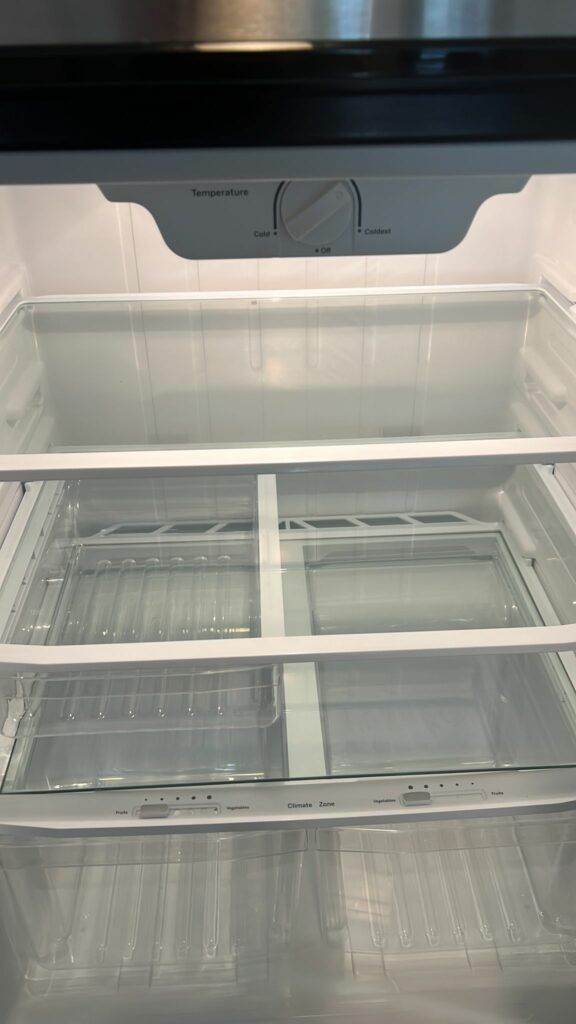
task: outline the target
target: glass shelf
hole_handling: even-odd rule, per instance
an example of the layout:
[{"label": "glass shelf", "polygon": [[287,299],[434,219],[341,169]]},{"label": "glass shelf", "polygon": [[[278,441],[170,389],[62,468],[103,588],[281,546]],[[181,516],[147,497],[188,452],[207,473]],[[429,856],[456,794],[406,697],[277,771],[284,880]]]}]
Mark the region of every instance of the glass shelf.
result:
[{"label": "glass shelf", "polygon": [[131,301],[38,301],[21,305],[5,326],[0,339],[0,354],[10,368],[0,391],[8,415],[0,430],[1,453],[44,453],[244,445],[331,443],[390,439],[540,437],[576,434],[576,361],[573,323],[559,307],[539,289],[477,289],[467,291],[407,292],[342,291],[337,297],[308,292],[299,297],[265,293],[250,298],[212,297]]}]

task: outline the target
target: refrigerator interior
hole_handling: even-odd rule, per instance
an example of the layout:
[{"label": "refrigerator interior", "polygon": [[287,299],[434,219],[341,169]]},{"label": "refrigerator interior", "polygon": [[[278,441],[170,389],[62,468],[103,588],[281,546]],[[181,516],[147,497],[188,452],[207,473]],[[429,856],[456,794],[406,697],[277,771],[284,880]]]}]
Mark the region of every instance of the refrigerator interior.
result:
[{"label": "refrigerator interior", "polygon": [[[0,342],[1,451],[14,452],[413,438],[563,435],[574,433],[573,268],[575,175],[534,177],[518,195],[496,196],[481,207],[463,243],[446,254],[318,260],[186,262],[167,250],[150,215],[140,207],[109,204],[94,186],[16,186],[0,190],[2,305],[30,300],[6,321]],[[486,820],[449,819],[384,828],[106,840],[1,841],[0,1019],[7,1024],[245,1021],[397,1019],[407,1023],[565,1024],[573,1011],[576,924],[573,814]],[[87,481],[40,489],[0,605],[5,642],[52,644],[239,635],[275,635],[279,619],[289,634],[431,629],[512,625],[572,622],[574,589],[573,535],[559,490],[531,466],[403,479],[381,474],[280,475],[275,483],[280,564],[262,558],[257,480],[224,480],[211,491],[173,481]],[[409,658],[214,672],[13,675],[0,683],[2,793],[142,783],[177,778],[283,778],[320,770],[327,775],[575,764],[573,668],[571,655],[489,655],[428,659]],[[467,286],[466,295],[278,298],[277,290],[375,286]],[[269,298],[175,300],[171,292],[269,289]],[[171,614],[170,590],[200,596],[195,623]],[[317,750],[301,749],[299,722],[313,714]],[[142,292],[166,293],[158,303],[97,297]],[[523,289],[478,293],[474,286],[523,285]],[[72,299],[44,305],[33,297],[60,294]],[[262,580],[276,600],[261,606]]]}]

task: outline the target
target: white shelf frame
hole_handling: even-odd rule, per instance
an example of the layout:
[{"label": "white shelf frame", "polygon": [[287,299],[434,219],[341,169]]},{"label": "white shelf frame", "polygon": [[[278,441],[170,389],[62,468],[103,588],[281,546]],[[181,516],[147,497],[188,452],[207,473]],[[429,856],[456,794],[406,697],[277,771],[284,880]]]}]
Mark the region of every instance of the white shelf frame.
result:
[{"label": "white shelf frame", "polygon": [[281,553],[278,525],[278,508],[276,482],[276,476],[267,474],[258,476],[257,481],[258,536],[260,609],[260,626],[262,636],[283,636],[285,632]]},{"label": "white shelf frame", "polygon": [[[324,776],[326,772],[326,756],[318,687],[317,668],[314,661],[284,664],[283,670],[286,713],[287,746],[290,774],[294,776]],[[289,572],[284,574],[287,594],[287,616],[286,625],[291,631],[294,627],[306,635],[312,634],[306,575],[302,548],[299,544],[295,549],[298,558],[297,565],[292,561]]]},{"label": "white shelf frame", "polygon": [[576,461],[576,435],[563,437],[412,441],[348,443],[212,449],[148,450],[8,455],[0,455],[0,480],[21,482],[74,479],[87,477],[188,476],[192,470],[202,474],[236,473],[261,475],[302,468],[310,470],[368,467],[412,469],[443,466],[469,466],[479,462],[494,464],[546,464]]},{"label": "white shelf frame", "polygon": [[104,302],[112,303],[137,302],[246,300],[263,299],[310,299],[316,297],[373,297],[403,295],[463,294],[468,292],[481,293],[528,292],[544,295],[565,312],[555,295],[541,284],[513,281],[492,283],[413,285],[284,289],[203,290],[149,292],[53,293],[27,295],[11,308],[0,328],[21,308],[33,305],[50,305],[68,303],[81,303]]},{"label": "white shelf frame", "polygon": [[282,663],[298,664],[318,660],[332,660],[372,658],[409,654],[422,656],[459,654],[564,652],[576,650],[576,624],[486,629],[451,630],[368,634],[345,634],[322,636],[258,637],[238,640],[162,641],[119,644],[98,644],[53,646],[0,644],[0,670],[27,671],[59,671],[97,669],[193,666],[200,668],[250,667]]}]

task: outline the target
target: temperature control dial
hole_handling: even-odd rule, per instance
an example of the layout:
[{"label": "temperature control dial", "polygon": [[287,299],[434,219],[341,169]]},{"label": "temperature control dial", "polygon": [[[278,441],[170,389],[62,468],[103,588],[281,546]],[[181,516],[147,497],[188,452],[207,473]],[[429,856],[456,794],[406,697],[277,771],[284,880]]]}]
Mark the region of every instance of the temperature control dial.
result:
[{"label": "temperature control dial", "polygon": [[332,243],[342,235],[350,225],[354,209],[354,200],[349,184],[343,181],[330,182],[322,181],[296,181],[288,184],[282,195],[280,209],[281,220],[288,234],[294,241],[312,246],[325,245]]}]

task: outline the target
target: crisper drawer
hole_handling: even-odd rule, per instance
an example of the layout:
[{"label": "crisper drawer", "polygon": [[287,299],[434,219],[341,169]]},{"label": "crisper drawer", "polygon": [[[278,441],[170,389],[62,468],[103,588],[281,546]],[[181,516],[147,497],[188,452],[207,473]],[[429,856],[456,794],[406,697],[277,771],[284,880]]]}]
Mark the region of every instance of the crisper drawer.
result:
[{"label": "crisper drawer", "polygon": [[343,973],[348,979],[346,998],[370,982],[385,993],[477,985],[480,978],[489,991],[492,979],[513,979],[520,985],[537,984],[543,977],[560,985],[567,975],[574,977],[576,958],[576,855],[574,814],[512,818],[478,818],[469,822],[448,818],[424,824],[407,824],[396,828],[319,830],[316,835],[316,878],[323,941],[343,955]]},{"label": "crisper drawer", "polygon": [[[440,821],[374,829],[352,828],[263,832],[246,835],[176,836],[105,839],[18,840],[4,836],[0,842],[0,907],[21,967],[30,1014],[35,1008],[50,1020],[73,1015],[74,1000],[90,992],[95,1019],[118,1021],[128,1011],[144,1021],[203,1021],[210,1019],[262,1020],[303,1018],[372,1020],[384,1013],[430,1024],[447,1011],[483,1014],[472,1019],[509,1022],[521,1020],[510,1008],[528,1010],[538,992],[551,1011],[537,1020],[557,1022],[570,1019],[553,1013],[556,1002],[570,1001],[576,982],[575,824],[573,812],[555,815],[464,819],[447,816]],[[412,1001],[415,993],[426,994],[426,1003]]]},{"label": "crisper drawer", "polygon": [[306,456],[306,447],[343,447],[324,457],[350,459],[357,444],[374,446],[373,458],[387,441],[468,441],[472,451],[490,452],[490,441],[506,441],[505,450],[542,455],[551,451],[568,460],[576,455],[576,385],[575,324],[572,316],[541,290],[513,286],[388,290],[386,289],[245,295],[192,295],[187,298],[115,300],[85,296],[81,301],[37,300],[21,304],[4,327],[0,340],[1,377],[0,476],[17,479],[21,468],[36,478],[147,467],[161,469],[167,460],[143,453],[163,449],[173,467],[217,463],[220,448],[258,449],[244,455],[245,465],[274,460],[269,445],[284,447],[282,459],[290,461]]},{"label": "crisper drawer", "polygon": [[[199,671],[192,665],[176,669],[148,669],[144,666],[139,669],[125,670],[23,673],[0,683],[3,715],[2,786],[3,793],[27,793],[100,790],[128,787],[167,787],[200,783],[239,782],[284,777],[287,770],[285,747],[285,708],[281,666]],[[171,807],[183,798],[178,792],[169,800]],[[202,805],[210,812],[210,805],[203,796]],[[181,802],[194,810],[188,797]]]},{"label": "crisper drawer", "polygon": [[216,999],[281,982],[282,972],[294,940],[293,927],[299,903],[302,864],[308,841],[306,832],[295,830],[241,835],[185,836],[167,835],[161,838],[18,843],[0,839],[0,907],[32,996],[43,997],[92,991],[96,995],[123,994],[142,995],[159,989],[168,1003],[174,991],[193,990],[197,1001],[213,992]]}]

